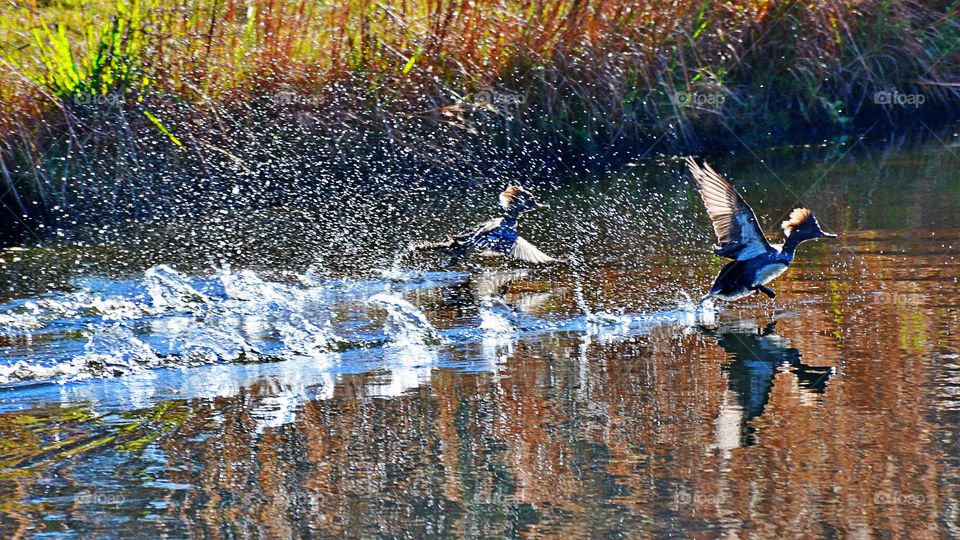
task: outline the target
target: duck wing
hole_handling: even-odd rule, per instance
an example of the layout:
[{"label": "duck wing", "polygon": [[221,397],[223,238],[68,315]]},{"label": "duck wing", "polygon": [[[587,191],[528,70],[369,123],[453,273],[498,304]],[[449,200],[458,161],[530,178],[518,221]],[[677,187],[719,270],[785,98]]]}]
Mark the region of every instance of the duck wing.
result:
[{"label": "duck wing", "polygon": [[473,229],[454,236],[448,236],[445,241],[414,244],[410,248],[411,253],[434,252],[440,252],[446,256],[447,260],[444,266],[453,266],[459,264],[474,250],[486,250],[491,243],[488,235],[500,225],[501,219],[493,219],[479,225]]},{"label": "duck wing", "polygon": [[718,238],[718,244],[715,248],[715,254],[737,260],[746,260],[768,252],[772,249],[761,229],[753,210],[736,191],[732,184],[706,163],[701,168],[692,157],[687,157],[686,162],[695,181]]},{"label": "duck wing", "polygon": [[468,246],[473,249],[486,250],[496,244],[496,240],[491,233],[500,227],[502,222],[502,218],[495,218],[481,224],[473,230],[454,237],[458,241]]},{"label": "duck wing", "polygon": [[559,262],[559,260],[551,257],[542,252],[535,246],[523,238],[518,236],[509,254],[513,258],[531,263],[542,264],[546,263]]},{"label": "duck wing", "polygon": [[446,240],[438,242],[429,242],[413,244],[410,248],[411,251],[439,250],[440,249],[457,247],[462,248],[476,248],[479,240],[498,225],[498,220],[491,220],[475,227],[475,228],[453,236],[448,236]]}]

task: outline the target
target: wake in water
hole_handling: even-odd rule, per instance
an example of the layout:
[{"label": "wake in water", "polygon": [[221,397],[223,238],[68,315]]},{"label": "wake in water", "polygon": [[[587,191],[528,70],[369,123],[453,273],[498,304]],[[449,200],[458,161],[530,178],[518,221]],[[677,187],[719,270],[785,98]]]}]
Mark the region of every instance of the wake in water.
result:
[{"label": "wake in water", "polygon": [[0,366],[0,383],[48,379],[67,380],[125,375],[159,367],[184,367],[227,361],[259,361],[305,355],[311,356],[339,349],[344,343],[330,327],[326,288],[266,282],[250,271],[232,273],[228,268],[209,279],[188,278],[165,265],[149,269],[140,281],[88,280],[80,283],[80,290],[70,293],[54,293],[38,300],[17,302],[0,307],[4,325],[0,333],[20,346],[4,347],[4,364]]},{"label": "wake in water", "polygon": [[[579,316],[546,319],[531,314],[551,298],[551,293],[526,293],[510,304],[502,295],[511,281],[527,277],[526,271],[486,272],[475,277],[461,272],[420,273],[395,268],[385,272],[382,280],[324,280],[310,273],[282,282],[264,280],[253,271],[224,268],[210,278],[189,277],[165,265],[146,270],[141,280],[119,281],[88,279],[77,283],[77,291],[50,293],[40,298],[14,301],[0,307],[0,384],[14,385],[32,381],[71,381],[99,377],[127,376],[161,368],[183,368],[226,363],[253,363],[312,358],[322,365],[335,366],[344,350],[380,348],[393,369],[408,370],[396,373],[397,387],[382,389],[389,394],[422,381],[444,347],[470,343],[481,343],[486,369],[492,369],[518,338],[531,333],[573,331],[610,335],[637,332],[663,323],[696,324],[712,321],[713,307],[682,300],[674,310],[647,314],[620,314],[591,310],[585,303],[578,279],[574,290]],[[475,290],[476,319],[439,330],[410,297],[467,284]]]}]

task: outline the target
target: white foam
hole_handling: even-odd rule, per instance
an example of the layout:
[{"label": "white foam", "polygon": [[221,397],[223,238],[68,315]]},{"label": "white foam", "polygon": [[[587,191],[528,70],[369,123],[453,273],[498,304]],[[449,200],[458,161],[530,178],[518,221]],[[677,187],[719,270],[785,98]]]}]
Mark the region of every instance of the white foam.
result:
[{"label": "white foam", "polygon": [[481,299],[481,305],[479,310],[480,322],[479,328],[487,335],[504,335],[509,336],[517,333],[517,329],[515,325],[512,321],[513,315],[511,308],[498,298],[488,297]]},{"label": "white foam", "polygon": [[193,288],[185,277],[167,265],[158,265],[147,270],[144,275],[144,284],[150,299],[150,306],[159,311],[182,308],[188,308],[198,304],[210,303],[210,298]]},{"label": "white foam", "polygon": [[[0,306],[0,332],[32,339],[33,333],[41,330],[81,332],[87,337],[81,353],[49,353],[44,357],[31,356],[0,367],[0,383],[7,384],[15,381],[56,379],[61,381],[131,374],[158,367],[174,367],[257,359],[266,354],[274,358],[317,357],[342,347],[343,341],[331,328],[325,288],[266,281],[250,270],[232,272],[226,267],[212,278],[189,278],[164,264],[147,270],[140,281],[124,282],[86,281],[80,290]],[[77,322],[86,318],[93,321],[85,327]]]},{"label": "white foam", "polygon": [[406,300],[398,296],[387,293],[380,293],[370,297],[369,302],[386,310],[387,316],[384,327],[385,333],[394,346],[433,344],[439,343],[441,339],[436,329],[428,320],[423,312]]}]

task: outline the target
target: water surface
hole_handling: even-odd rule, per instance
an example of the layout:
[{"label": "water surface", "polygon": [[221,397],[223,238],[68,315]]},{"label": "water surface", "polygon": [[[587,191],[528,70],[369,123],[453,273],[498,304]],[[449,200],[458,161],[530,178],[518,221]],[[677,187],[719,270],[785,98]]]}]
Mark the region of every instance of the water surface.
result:
[{"label": "water surface", "polygon": [[792,148],[730,156],[714,164],[737,181],[771,235],[796,203],[809,206],[840,239],[802,245],[796,266],[775,283],[776,303],[756,296],[732,305],[698,307],[688,299],[704,293],[721,262],[709,254],[710,226],[677,160],[642,161],[613,175],[559,179],[533,185],[554,208],[521,224],[523,235],[572,264],[553,268],[490,265],[444,270],[400,256],[411,241],[441,238],[491,215],[499,185],[380,187],[367,193],[315,198],[300,208],[238,209],[172,224],[145,224],[116,235],[91,231],[82,241],[0,253],[0,535],[87,539],[93,537],[555,536],[714,537],[731,533],[764,536],[960,536],[960,368],[958,331],[960,176],[952,150],[937,142],[920,148]]}]

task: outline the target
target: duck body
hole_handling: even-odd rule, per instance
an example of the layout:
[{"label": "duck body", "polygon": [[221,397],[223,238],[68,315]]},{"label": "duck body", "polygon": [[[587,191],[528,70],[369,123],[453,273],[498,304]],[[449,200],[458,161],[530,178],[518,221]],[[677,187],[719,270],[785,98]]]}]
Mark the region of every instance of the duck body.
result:
[{"label": "duck body", "polygon": [[500,203],[504,211],[503,216],[489,220],[469,231],[453,236],[442,242],[418,244],[411,247],[412,252],[429,251],[438,251],[447,256],[446,266],[452,266],[460,263],[475,253],[487,256],[505,256],[524,261],[539,264],[557,262],[560,261],[545,254],[518,234],[517,227],[520,216],[528,212],[550,207],[537,202],[530,192],[518,186],[510,186],[500,194]]},{"label": "duck body", "polygon": [[824,237],[831,238],[836,236],[821,229],[817,220],[810,210],[797,207],[781,225],[787,240],[781,245],[771,245],[760,228],[754,212],[728,181],[706,164],[702,167],[691,158],[687,158],[687,163],[713,224],[719,242],[714,247],[714,254],[733,260],[722,268],[709,292],[702,299],[714,297],[730,301],[746,297],[758,291],[773,299],[777,294],[766,285],[785,272],[793,262],[796,249],[802,242]]},{"label": "duck body", "polygon": [[470,244],[472,248],[483,251],[490,251],[502,255],[509,255],[520,237],[517,231],[517,218],[504,217],[492,219],[484,223],[473,233],[462,239],[466,243]]},{"label": "duck body", "polygon": [[773,252],[743,260],[735,260],[728,263],[721,269],[710,291],[706,297],[715,297],[729,301],[737,300],[750,295],[757,291],[762,292],[771,298],[776,296],[766,285],[784,273],[789,267],[793,258],[791,253]]}]

